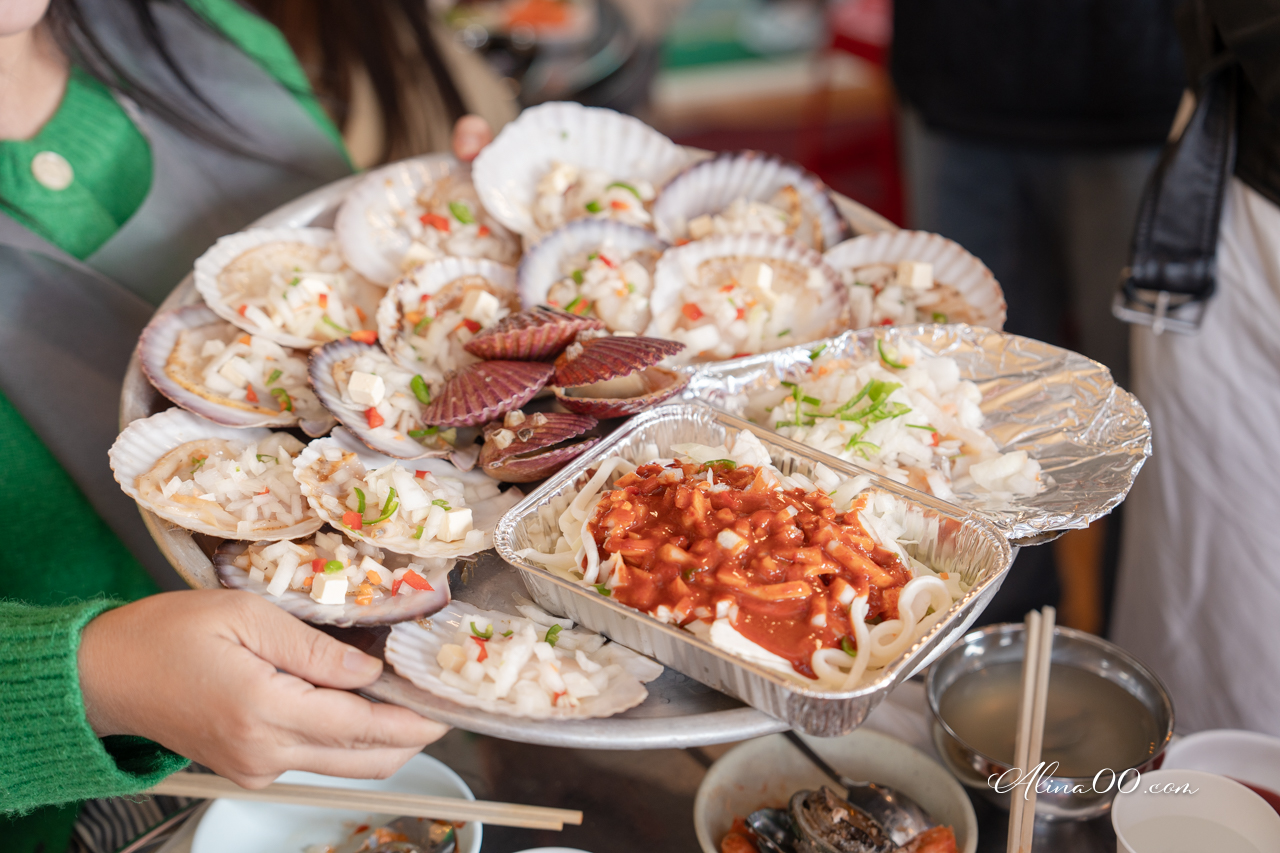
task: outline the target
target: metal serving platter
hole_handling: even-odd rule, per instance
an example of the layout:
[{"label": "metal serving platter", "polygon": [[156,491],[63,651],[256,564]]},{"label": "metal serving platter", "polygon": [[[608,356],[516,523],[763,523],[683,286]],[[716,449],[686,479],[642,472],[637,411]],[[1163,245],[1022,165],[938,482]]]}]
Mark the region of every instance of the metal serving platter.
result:
[{"label": "metal serving platter", "polygon": [[980,494],[958,494],[953,503],[986,516],[1015,546],[1047,542],[1069,529],[1082,528],[1113,510],[1126,496],[1151,450],[1151,422],[1135,396],[1117,386],[1107,367],[1074,352],[1021,336],[962,324],[925,324],[854,330],[824,341],[698,368],[683,395],[739,416],[750,409],[750,401],[774,391],[785,381],[798,381],[812,362],[812,351],[861,363],[877,359],[877,340],[891,344],[908,339],[929,352],[955,359],[963,378],[976,382],[983,395],[984,429],[1003,450],[1025,450],[1040,462],[1049,484],[1041,494],[997,503]]},{"label": "metal serving platter", "polygon": [[[424,715],[465,730],[514,741],[551,746],[600,749],[648,749],[688,747],[736,741],[782,731],[789,725],[670,669],[648,686],[650,697],[638,707],[610,718],[569,722],[528,720],[481,712],[438,699],[389,671],[364,693],[372,698],[408,707]],[[193,588],[220,588],[210,557],[218,541],[177,527],[143,509],[142,516],[157,545],[182,578]],[[512,594],[526,594],[520,575],[492,552],[484,552],[453,591],[456,599],[484,608],[509,608]],[[278,208],[255,222],[252,227],[331,227],[340,203],[360,176],[354,176],[331,183]],[[135,353],[124,379],[120,415],[121,426],[171,407],[171,403],[152,387],[141,370]],[[892,223],[848,198],[832,195],[854,234],[895,229]],[[333,629],[330,633],[379,655],[389,629]],[[185,277],[159,308],[166,310],[200,302],[191,274]],[[690,150],[695,157],[711,156],[709,152]],[[442,159],[447,155],[428,155],[424,160]]]},{"label": "metal serving platter", "polygon": [[803,732],[821,737],[850,733],[898,683],[925,666],[967,630],[998,589],[1013,560],[1009,543],[988,520],[873,474],[869,488],[892,494],[920,516],[918,535],[906,545],[909,554],[936,570],[958,573],[970,589],[933,628],[865,685],[843,692],[817,690],[727,652],[686,631],[635,610],[518,555],[531,547],[550,553],[558,536],[556,506],[563,506],[608,458],[621,457],[638,465],[657,457],[670,458],[672,445],[688,442],[717,446],[742,429],[755,433],[780,471],[812,477],[816,464],[824,464],[846,480],[865,475],[865,471],[842,461],[812,453],[808,448],[753,424],[696,403],[661,406],[631,418],[602,443],[574,461],[508,512],[499,523],[493,539],[500,556],[519,569],[534,600],[545,609],[566,615],[586,627],[740,699]]}]

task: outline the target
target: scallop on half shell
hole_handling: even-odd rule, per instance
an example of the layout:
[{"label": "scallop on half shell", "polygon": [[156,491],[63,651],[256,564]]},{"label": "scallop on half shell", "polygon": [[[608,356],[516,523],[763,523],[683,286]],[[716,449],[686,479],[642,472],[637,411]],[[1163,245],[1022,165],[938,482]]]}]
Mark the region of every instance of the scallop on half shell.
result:
[{"label": "scallop on half shell", "polygon": [[384,290],[349,267],[339,252],[332,230],[319,228],[261,228],[223,236],[194,263],[195,287],[212,310],[224,319],[253,334],[262,335],[284,346],[304,350],[364,330],[372,330],[377,304]]},{"label": "scallop on half shell", "polygon": [[597,317],[609,331],[640,333],[651,319],[649,305],[654,271],[658,258],[667,245],[649,230],[608,220],[578,219],[549,234],[528,249],[518,266],[517,279],[521,302],[527,308],[539,305],[550,305],[566,309],[576,315]]},{"label": "scallop on half shell", "polygon": [[848,325],[849,291],[817,252],[790,238],[761,234],[741,234],[710,237],[667,250],[658,262],[651,301],[653,319],[644,334],[679,341],[688,347],[687,357],[700,361],[722,360],[781,349],[835,335]]},{"label": "scallop on half shell", "polygon": [[262,429],[239,429],[218,424],[181,409],[172,409],[129,423],[109,450],[109,462],[119,486],[143,507],[181,527],[212,536],[232,539],[265,540],[293,539],[314,533],[324,523],[303,497],[302,489],[294,475],[294,460],[306,447],[290,434]]},{"label": "scallop on half shell", "polygon": [[377,315],[379,339],[389,355],[400,365],[423,377],[432,387],[438,387],[449,373],[478,360],[465,349],[468,342],[519,309],[514,268],[490,261],[462,258],[448,258],[419,265],[391,287],[379,304]]},{"label": "scallop on half shell", "polygon": [[658,236],[671,243],[703,238],[712,234],[767,233],[791,237],[820,252],[835,245],[847,237],[848,228],[821,180],[796,163],[761,151],[750,150],[724,153],[690,166],[670,181],[654,205],[653,212]]},{"label": "scallop on half shell", "polygon": [[520,255],[520,238],[506,229],[483,208],[471,179],[471,168],[448,155],[432,154],[396,162],[368,173],[347,195],[337,213],[335,231],[344,256],[356,270],[370,280],[386,286],[394,282],[408,266],[444,257],[465,257],[514,264]]},{"label": "scallop on half shell", "polygon": [[[450,603],[449,574],[457,560],[439,557],[416,558],[380,550],[364,542],[354,543],[337,533],[321,533],[298,542],[223,542],[214,553],[213,562],[219,581],[227,588],[246,590],[266,598],[291,614],[310,623],[348,627],[386,625],[430,616]],[[335,560],[343,567],[340,571],[348,589],[341,603],[322,603],[314,596],[315,576],[338,574],[313,570],[317,558],[327,564]],[[415,570],[424,589],[394,579],[399,569]],[[302,585],[305,577],[314,577],[308,588]]]},{"label": "scallop on half shell", "polygon": [[158,313],[143,331],[138,344],[139,364],[152,385],[174,403],[213,422],[235,427],[285,427],[298,425],[312,437],[326,434],[336,422],[307,385],[306,356],[261,336],[251,335],[221,319],[204,305],[194,305]]},{"label": "scallop on half shell", "polygon": [[[525,109],[516,120],[508,124],[475,160],[473,176],[482,203],[502,224],[532,240],[571,219],[590,216],[605,218],[636,216],[646,224],[650,219],[643,196],[655,192],[685,165],[689,157],[682,148],[638,119],[605,108],[589,107],[570,102],[552,102]],[[599,183],[602,193],[592,208],[572,212],[544,210],[546,201],[558,203],[572,195],[570,187],[544,187],[547,178],[562,167]]]},{"label": "scallop on half shell", "polygon": [[679,342],[639,336],[618,336],[589,332],[580,335],[556,360],[553,390],[558,401],[572,412],[602,418],[630,416],[660,403],[680,392],[688,382],[688,376],[680,371],[658,366],[660,362],[681,352],[684,347]]},{"label": "scallop on half shell", "polygon": [[500,517],[523,497],[517,488],[501,491],[496,481],[477,470],[463,471],[447,460],[428,458],[411,461],[395,459],[368,449],[343,428],[337,428],[330,436],[311,442],[295,461],[295,474],[303,493],[319,516],[349,537],[369,543],[384,550],[421,557],[456,557],[470,555],[492,547],[492,533]]}]

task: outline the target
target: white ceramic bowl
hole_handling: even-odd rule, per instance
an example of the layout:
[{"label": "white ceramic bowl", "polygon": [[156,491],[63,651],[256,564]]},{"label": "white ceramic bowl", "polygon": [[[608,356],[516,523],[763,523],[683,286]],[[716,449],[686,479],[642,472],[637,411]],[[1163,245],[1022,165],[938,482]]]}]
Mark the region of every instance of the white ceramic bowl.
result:
[{"label": "white ceramic bowl", "polygon": [[1280,794],[1280,738],[1253,732],[1237,730],[1208,730],[1175,740],[1166,751],[1162,769],[1183,769],[1203,771],[1221,775]]},{"label": "white ceramic bowl", "polygon": [[1186,769],[1164,769],[1144,774],[1136,787],[1116,796],[1112,809],[1112,824],[1117,834],[1117,853],[1269,853],[1280,850],[1280,817],[1267,802],[1244,786],[1222,776]]},{"label": "white ceramic bowl", "polygon": [[[704,853],[719,853],[721,840],[736,819],[762,807],[784,807],[794,792],[833,784],[782,735],[774,735],[742,743],[714,762],[698,788],[694,809],[694,821],[697,837]],[[878,782],[897,789],[916,800],[935,820],[954,829],[959,852],[974,853],[977,846],[977,821],[965,790],[941,765],[918,750],[894,738],[867,729],[837,738],[816,738],[803,736],[813,749],[839,771],[855,779]]]},{"label": "white ceramic bowl", "polygon": [[[388,823],[394,816],[371,814],[359,811],[217,799],[208,809],[194,835],[190,853],[299,853],[309,844],[337,844],[348,837],[353,827],[365,823],[377,825]],[[418,754],[387,780],[355,780],[296,771],[283,774],[278,782],[453,797],[474,800],[475,796],[463,780],[445,764],[425,754]],[[480,853],[483,826],[471,822],[458,831],[458,853]]]}]

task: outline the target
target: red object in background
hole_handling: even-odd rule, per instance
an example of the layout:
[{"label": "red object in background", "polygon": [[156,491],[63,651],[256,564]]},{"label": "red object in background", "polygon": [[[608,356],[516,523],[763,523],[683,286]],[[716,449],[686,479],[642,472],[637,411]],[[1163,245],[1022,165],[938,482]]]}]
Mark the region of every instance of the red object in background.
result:
[{"label": "red object in background", "polygon": [[892,0],[843,0],[830,8],[828,19],[832,48],[859,56],[880,67],[887,65],[887,53],[892,40]]}]

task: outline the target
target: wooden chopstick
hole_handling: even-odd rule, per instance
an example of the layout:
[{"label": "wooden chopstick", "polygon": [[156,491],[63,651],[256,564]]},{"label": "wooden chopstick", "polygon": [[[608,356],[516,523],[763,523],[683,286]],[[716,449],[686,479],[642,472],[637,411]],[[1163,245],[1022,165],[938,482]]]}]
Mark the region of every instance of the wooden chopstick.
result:
[{"label": "wooden chopstick", "polygon": [[[1034,767],[1041,762],[1044,730],[1047,708],[1047,693],[1051,672],[1051,663],[1056,612],[1054,607],[1043,607],[1040,627],[1041,635],[1038,651],[1035,700],[1031,728],[1031,738],[1027,766]],[[1030,853],[1032,847],[1037,793],[1035,786],[1031,786],[1027,799],[1018,853]]]},{"label": "wooden chopstick", "polygon": [[179,771],[144,793],[210,799],[221,798],[347,809],[399,816],[423,817],[456,822],[474,821],[485,824],[525,828],[561,830],[564,824],[580,825],[583,819],[580,811],[434,796],[283,783],[274,783],[260,790],[245,789],[218,775]]},{"label": "wooden chopstick", "polygon": [[[1029,759],[1031,740],[1031,725],[1033,716],[1036,679],[1036,672],[1039,662],[1039,647],[1041,636],[1039,611],[1031,611],[1027,616],[1024,625],[1024,658],[1022,670],[1022,685],[1015,741],[1014,766],[1024,778],[1030,771]],[[1023,833],[1025,794],[1018,786],[1010,790],[1010,816],[1006,849],[1008,853],[1018,853]]]}]

